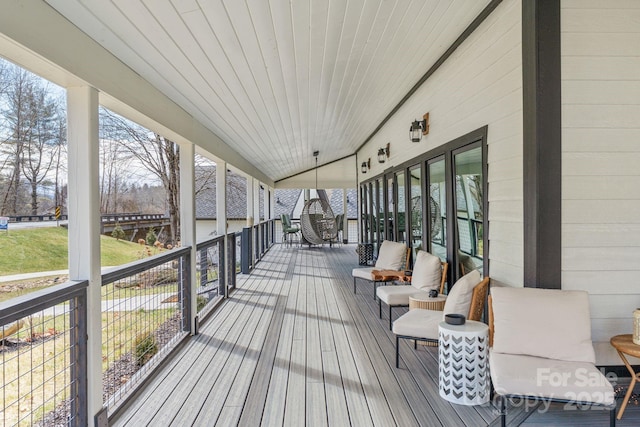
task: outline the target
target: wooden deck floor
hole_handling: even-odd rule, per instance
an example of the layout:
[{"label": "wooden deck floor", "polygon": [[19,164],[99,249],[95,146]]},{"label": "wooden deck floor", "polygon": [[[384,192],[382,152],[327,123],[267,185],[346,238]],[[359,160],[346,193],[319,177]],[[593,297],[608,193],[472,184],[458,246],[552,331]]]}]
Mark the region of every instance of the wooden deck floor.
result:
[{"label": "wooden deck floor", "polygon": [[[356,296],[352,291],[351,269],[358,264],[353,244],[336,248],[296,249],[276,245],[258,265],[252,274],[240,280],[237,291],[201,328],[200,333],[188,343],[130,404],[112,425],[144,426],[194,425],[247,426],[268,425],[305,426],[328,425],[347,426],[481,426],[495,423],[497,415],[490,404],[475,407],[452,405],[438,396],[437,348],[422,348],[416,351],[407,343],[403,343],[401,369],[394,367],[394,342],[385,315],[380,321],[371,285],[359,282]],[[590,414],[568,414],[560,410],[556,414],[533,414],[526,425],[606,425],[607,415],[601,411]],[[638,425],[640,413],[631,407],[620,425]],[[515,410],[510,412],[516,425],[520,414]]]}]

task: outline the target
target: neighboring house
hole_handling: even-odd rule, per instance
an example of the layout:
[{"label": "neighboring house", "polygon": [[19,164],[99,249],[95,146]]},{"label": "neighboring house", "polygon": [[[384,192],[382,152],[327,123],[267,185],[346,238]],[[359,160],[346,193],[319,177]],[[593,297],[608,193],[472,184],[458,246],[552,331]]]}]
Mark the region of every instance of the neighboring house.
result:
[{"label": "neighboring house", "polygon": [[[198,241],[207,240],[217,235],[216,175],[214,166],[207,167],[211,169],[207,173],[196,176],[196,187],[197,191],[196,198],[196,222]],[[238,231],[247,225],[247,181],[244,177],[228,170],[227,177],[227,220],[230,231]],[[274,218],[279,219],[283,213],[293,218],[299,218],[304,204],[304,192],[300,189],[275,189],[274,194]],[[338,188],[333,190],[324,190],[335,215],[343,214],[343,190]],[[349,219],[357,219],[357,191],[353,189],[347,189],[348,203],[347,201]],[[261,190],[259,199],[261,218],[264,214],[266,204]],[[202,182],[202,176],[207,176],[207,183]],[[315,190],[311,190],[312,197],[317,197]]]}]

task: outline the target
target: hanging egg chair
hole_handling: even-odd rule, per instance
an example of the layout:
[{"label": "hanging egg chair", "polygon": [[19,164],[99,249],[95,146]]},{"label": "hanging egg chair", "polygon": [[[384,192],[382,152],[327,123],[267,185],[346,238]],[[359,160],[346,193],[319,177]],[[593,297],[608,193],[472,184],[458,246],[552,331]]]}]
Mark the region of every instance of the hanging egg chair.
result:
[{"label": "hanging egg chair", "polygon": [[304,240],[309,244],[320,245],[326,242],[330,243],[337,239],[337,224],[332,209],[327,201],[319,198],[314,198],[305,203],[300,218],[301,229]]}]

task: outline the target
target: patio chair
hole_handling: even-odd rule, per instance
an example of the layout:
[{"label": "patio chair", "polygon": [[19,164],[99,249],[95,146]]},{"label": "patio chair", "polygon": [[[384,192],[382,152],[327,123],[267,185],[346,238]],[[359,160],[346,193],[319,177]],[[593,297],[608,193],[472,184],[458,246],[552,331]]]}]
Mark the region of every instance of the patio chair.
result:
[{"label": "patio chair", "polygon": [[417,341],[427,342],[437,346],[438,341],[438,327],[440,322],[444,320],[444,316],[451,313],[466,314],[466,319],[480,321],[482,316],[490,280],[488,276],[482,279],[478,271],[474,270],[461,278],[453,285],[447,297],[443,311],[420,309],[410,310],[393,322],[392,330],[396,337],[396,367],[399,368],[399,339],[406,339],[414,340],[414,348],[417,348]]},{"label": "patio chair", "polygon": [[365,267],[355,268],[352,270],[353,282],[353,289],[356,294],[356,279],[360,279],[374,284],[373,292],[374,300],[376,297],[376,289],[378,281],[383,282],[390,280],[376,280],[372,274],[372,270],[389,270],[402,271],[408,269],[408,264],[410,256],[410,248],[403,243],[384,240],[381,244],[376,262],[373,267]]},{"label": "patio chair", "polygon": [[419,250],[416,255],[410,284],[406,285],[382,286],[378,287],[376,291],[379,304],[379,317],[382,318],[382,303],[388,304],[389,311],[389,329],[392,330],[392,307],[409,307],[409,297],[417,295],[428,297],[429,290],[437,290],[440,294],[444,294],[444,287],[446,280],[448,263],[442,261],[437,257],[425,251]]},{"label": "patio chair", "polygon": [[293,225],[290,218],[288,214],[281,214],[282,234],[282,242],[285,242],[290,245],[293,238],[299,239],[299,235],[300,229],[298,226]]},{"label": "patio chair", "polygon": [[587,405],[599,405],[610,409],[610,425],[615,427],[615,404],[613,387],[606,378],[595,366],[595,354],[591,338],[591,322],[588,293],[583,291],[554,290],[527,288],[493,287],[489,301],[490,374],[495,392],[500,401],[501,426],[506,426],[505,400],[510,397]]}]

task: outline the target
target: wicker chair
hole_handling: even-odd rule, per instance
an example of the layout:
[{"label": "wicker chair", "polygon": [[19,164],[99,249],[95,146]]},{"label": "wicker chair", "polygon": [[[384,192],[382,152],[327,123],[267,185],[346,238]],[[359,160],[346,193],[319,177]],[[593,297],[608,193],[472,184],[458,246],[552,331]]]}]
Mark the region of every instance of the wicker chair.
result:
[{"label": "wicker chair", "polygon": [[411,310],[399,317],[393,324],[392,330],[396,337],[396,367],[399,367],[399,339],[406,339],[414,340],[414,348],[417,348],[417,341],[426,342],[436,346],[438,342],[438,324],[444,320],[444,315],[451,313],[467,313],[467,320],[481,321],[490,281],[489,277],[481,279],[479,271],[474,270],[457,281],[449,293],[443,311],[420,309]]}]

